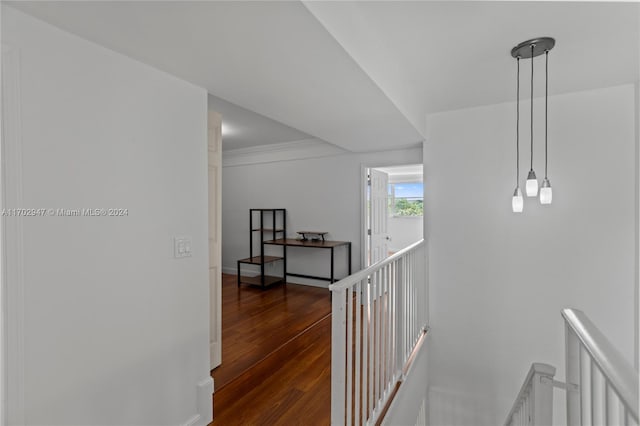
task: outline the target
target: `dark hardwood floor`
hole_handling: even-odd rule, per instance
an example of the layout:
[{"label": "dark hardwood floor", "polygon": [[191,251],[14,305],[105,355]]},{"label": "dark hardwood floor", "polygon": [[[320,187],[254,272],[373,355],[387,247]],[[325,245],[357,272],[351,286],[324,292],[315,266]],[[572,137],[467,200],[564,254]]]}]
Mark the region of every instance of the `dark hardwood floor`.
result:
[{"label": "dark hardwood floor", "polygon": [[279,285],[266,289],[244,285],[238,288],[235,275],[223,274],[222,286],[222,364],[211,372],[215,382],[214,407],[214,425],[328,425],[330,421],[330,356],[331,312],[330,294],[327,289],[293,284]]}]

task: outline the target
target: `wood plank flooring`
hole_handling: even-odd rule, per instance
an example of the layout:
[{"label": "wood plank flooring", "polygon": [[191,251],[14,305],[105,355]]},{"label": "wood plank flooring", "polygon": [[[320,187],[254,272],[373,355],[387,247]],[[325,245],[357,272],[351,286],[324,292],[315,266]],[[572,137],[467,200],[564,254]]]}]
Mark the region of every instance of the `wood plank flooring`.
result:
[{"label": "wood plank flooring", "polygon": [[238,289],[235,275],[223,274],[222,351],[222,365],[211,371],[215,381],[214,408],[214,425],[328,425],[330,421],[330,351],[331,316],[330,295],[327,289],[291,284],[274,286],[265,290],[255,287],[243,285]]}]

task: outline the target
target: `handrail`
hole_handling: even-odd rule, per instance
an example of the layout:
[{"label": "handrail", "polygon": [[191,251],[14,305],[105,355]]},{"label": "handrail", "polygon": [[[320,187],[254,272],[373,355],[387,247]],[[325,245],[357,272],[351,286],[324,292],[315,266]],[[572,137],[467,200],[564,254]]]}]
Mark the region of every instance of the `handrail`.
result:
[{"label": "handrail", "polygon": [[619,398],[630,410],[633,417],[638,420],[638,388],[639,382],[638,373],[609,341],[606,337],[588,318],[582,311],[575,309],[563,309],[562,314],[567,324],[573,331],[599,368],[617,394]]},{"label": "handrail", "polygon": [[[555,375],[556,368],[550,365],[541,363],[533,363],[530,368],[521,388],[509,413],[506,419],[505,426],[512,425],[514,418],[522,408],[523,404],[528,404],[528,398],[530,398],[532,389],[536,391],[536,386],[539,385],[534,379],[545,377],[549,379],[551,384]],[[534,407],[527,407],[527,410],[537,418],[532,419],[532,424],[545,424],[540,418],[539,412],[549,407],[543,405],[535,406],[536,403],[539,404],[547,401],[540,401],[541,398],[534,398],[533,403]],[[552,402],[552,394],[550,393],[547,398],[550,406]],[[549,418],[551,417],[550,413],[547,413]],[[550,388],[550,392],[552,391],[552,384]],[[525,423],[530,424],[528,420]]]},{"label": "handrail", "polygon": [[407,253],[424,244],[424,239],[421,239],[388,257],[382,260],[377,262],[370,266],[353,274],[348,276],[337,282],[329,285],[329,290],[334,291],[348,288],[354,283],[367,278],[371,273],[380,269],[386,265],[391,263],[402,257]]}]

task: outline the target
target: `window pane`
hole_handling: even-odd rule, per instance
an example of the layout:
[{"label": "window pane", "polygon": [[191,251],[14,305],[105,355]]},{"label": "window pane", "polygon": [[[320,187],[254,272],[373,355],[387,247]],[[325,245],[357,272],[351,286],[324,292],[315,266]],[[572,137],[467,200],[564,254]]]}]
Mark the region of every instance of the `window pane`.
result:
[{"label": "window pane", "polygon": [[390,210],[394,216],[422,216],[424,211],[423,200],[423,182],[407,182],[405,183],[394,183],[392,192],[395,196],[393,200],[393,205]]}]

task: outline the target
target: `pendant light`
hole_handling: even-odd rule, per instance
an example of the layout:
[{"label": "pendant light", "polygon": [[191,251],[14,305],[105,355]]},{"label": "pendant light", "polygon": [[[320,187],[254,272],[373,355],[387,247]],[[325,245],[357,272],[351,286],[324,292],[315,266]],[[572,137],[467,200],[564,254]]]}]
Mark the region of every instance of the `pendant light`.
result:
[{"label": "pendant light", "polygon": [[526,182],[525,186],[526,190],[526,195],[529,197],[533,197],[537,196],[538,190],[538,183],[536,175],[533,169],[533,98],[534,64],[533,60],[534,54],[535,44],[531,44],[531,78],[530,105],[531,103],[530,112],[531,116],[530,125],[530,159],[531,165]]},{"label": "pendant light", "polygon": [[519,63],[520,59],[518,56],[517,61],[517,96],[516,109],[517,113],[516,124],[516,187],[512,199],[512,212],[519,213],[523,211],[523,198],[521,190],[519,186],[519,92],[520,70],[520,65]]},{"label": "pendant light", "polygon": [[[525,58],[531,58],[530,111],[530,170],[528,174],[525,186],[525,190],[527,197],[536,197],[538,194],[538,181],[533,166],[533,143],[534,139],[533,130],[534,125],[533,120],[534,70],[533,58],[545,53],[547,59],[546,64],[547,78],[545,96],[545,176],[540,193],[540,202],[548,205],[551,201],[551,186],[547,177],[547,109],[548,87],[548,52],[555,46],[555,39],[548,37],[543,37],[525,41],[514,47],[511,51],[511,56],[517,60],[519,64],[519,60]],[[521,194],[518,183],[512,201],[512,208],[515,213],[517,206],[522,212],[521,201]],[[518,79],[518,113],[517,122],[519,122],[519,76]],[[519,65],[518,66],[518,76],[519,74]]]},{"label": "pendant light", "polygon": [[545,53],[545,175],[540,192],[540,204],[551,204],[552,200],[552,188],[549,181],[547,176],[548,164],[548,126],[547,122],[548,114],[548,58],[549,50],[546,50]]}]

